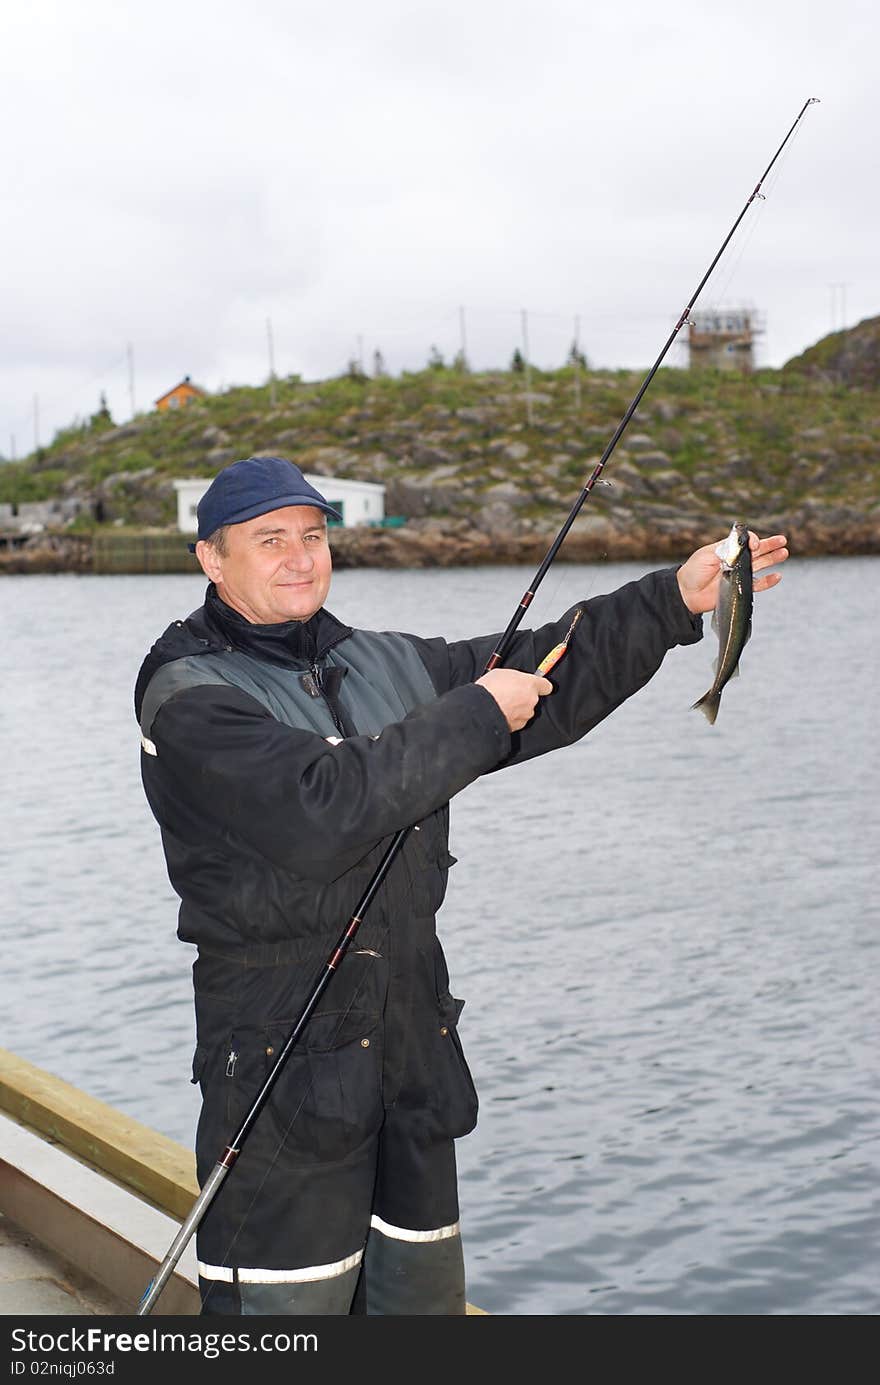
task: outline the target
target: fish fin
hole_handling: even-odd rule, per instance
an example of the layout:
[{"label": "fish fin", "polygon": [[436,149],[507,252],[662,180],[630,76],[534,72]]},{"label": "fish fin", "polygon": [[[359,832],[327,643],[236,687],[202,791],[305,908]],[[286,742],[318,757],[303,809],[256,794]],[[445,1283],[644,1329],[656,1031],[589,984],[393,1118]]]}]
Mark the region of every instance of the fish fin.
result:
[{"label": "fish fin", "polygon": [[721,698],[721,693],[709,690],[705,695],[692,705],[691,709],[698,709],[702,711],[710,724],[714,724],[716,720]]}]

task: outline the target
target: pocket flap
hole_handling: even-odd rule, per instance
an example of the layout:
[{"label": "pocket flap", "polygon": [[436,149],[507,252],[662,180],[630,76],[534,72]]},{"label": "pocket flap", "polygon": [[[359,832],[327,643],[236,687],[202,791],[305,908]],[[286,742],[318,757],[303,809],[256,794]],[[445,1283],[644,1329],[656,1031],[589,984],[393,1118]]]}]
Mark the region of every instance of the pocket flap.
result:
[{"label": "pocket flap", "polygon": [[207,1064],[210,1050],[206,1045],[197,1045],[193,1057],[191,1082],[196,1085],[200,1080]]},{"label": "pocket flap", "polygon": [[[310,1017],[293,1051],[330,1052],[356,1040],[372,1035],[379,1024],[380,1016],[378,1012],[361,1008],[352,1008],[348,1010],[320,1011]],[[279,1053],[292,1028],[274,1024],[267,1030],[269,1044]]]},{"label": "pocket flap", "polygon": [[440,1018],[447,1027],[453,1028],[457,1026],[465,1002],[453,996],[449,992],[438,997]]}]

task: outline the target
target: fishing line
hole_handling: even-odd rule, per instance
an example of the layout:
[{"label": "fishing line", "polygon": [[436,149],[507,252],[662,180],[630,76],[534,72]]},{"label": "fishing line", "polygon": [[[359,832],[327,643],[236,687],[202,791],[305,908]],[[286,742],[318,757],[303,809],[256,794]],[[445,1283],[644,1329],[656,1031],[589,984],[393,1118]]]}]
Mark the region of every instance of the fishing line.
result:
[{"label": "fishing line", "polygon": [[756,198],[759,204],[746,230],[740,246],[730,260],[726,277],[711,301],[714,304],[722,305],[731,283],[739,273],[741,266],[765,215],[767,203],[772,196],[781,176],[782,171],[791,154],[791,149],[802,131],[802,125],[798,124],[792,136],[790,143],[781,154],[778,162],[766,180],[766,191],[758,194]]},{"label": "fishing line", "polygon": [[742,245],[730,259],[726,276],[717,293],[706,307],[717,305],[717,310],[722,311],[721,306],[724,302],[731,284],[740,271],[744,257],[766,208],[766,202],[763,198],[744,236]]}]

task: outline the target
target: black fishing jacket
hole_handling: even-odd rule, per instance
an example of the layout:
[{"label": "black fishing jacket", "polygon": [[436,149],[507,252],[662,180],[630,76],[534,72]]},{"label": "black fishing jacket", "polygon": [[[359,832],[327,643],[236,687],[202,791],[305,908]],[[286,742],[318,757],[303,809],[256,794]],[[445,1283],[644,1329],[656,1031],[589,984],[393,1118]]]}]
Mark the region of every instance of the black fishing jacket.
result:
[{"label": "black fishing jacket", "polygon": [[[294,1130],[315,1157],[342,1157],[364,1134],[365,1115],[350,1091],[340,1098],[335,1077],[322,1078],[321,1055],[347,1047],[371,1053],[384,1106],[405,1104],[424,1138],[465,1134],[476,1121],[476,1098],[455,1028],[462,1003],[453,999],[434,921],[453,859],[448,852],[448,804],[453,795],[483,774],[576,741],[649,680],[670,648],[700,639],[702,623],[683,606],[673,569],[667,568],[588,601],[569,650],[528,727],[512,735],[493,697],[476,683],[498,642],[497,635],[453,643],[398,633],[352,630],[323,609],[307,622],[251,625],[208,588],[204,607],[168,628],[144,660],[135,691],[145,793],[160,827],[169,876],[180,899],[178,934],[200,950],[194,968],[198,1041],[194,1074],[203,1087],[227,1090],[218,1121],[235,1122],[248,1105],[329,958],[394,833],[414,826],[373,901],[351,947],[306,1027],[302,1042],[312,1068],[313,1104],[335,1119],[338,1144],[330,1152],[326,1132],[311,1135],[307,1111]],[[532,672],[568,629],[574,610],[538,631],[517,633],[504,665]],[[199,1167],[210,1168],[223,1142],[212,1129]]]}]

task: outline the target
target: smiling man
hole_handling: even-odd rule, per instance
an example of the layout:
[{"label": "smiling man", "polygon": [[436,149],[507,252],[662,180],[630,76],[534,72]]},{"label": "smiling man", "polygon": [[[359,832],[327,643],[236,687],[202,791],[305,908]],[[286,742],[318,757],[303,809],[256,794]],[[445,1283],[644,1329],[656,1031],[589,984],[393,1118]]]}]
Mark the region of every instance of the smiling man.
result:
[{"label": "smiling man", "polygon": [[264,624],[309,620],[322,606],[330,586],[331,564],[326,515],[315,505],[286,505],[268,515],[241,522],[231,522],[217,535],[196,544],[196,552],[205,573],[213,581],[219,598],[253,624]]},{"label": "smiling man", "polygon": [[[413,827],[370,906],[351,949],[324,992],[196,1236],[203,1314],[460,1314],[465,1312],[465,1282],[458,1212],[455,1142],[477,1123],[477,1097],[456,1029],[463,1002],[453,997],[435,922],[453,860],[448,851],[448,800],[477,777],[575,742],[652,677],[669,649],[701,638],[701,613],[714,608],[721,564],[711,543],[684,562],[582,604],[584,617],[554,684],[532,672],[568,630],[574,613],[514,640],[504,666],[483,674],[499,636],[457,642],[349,628],[326,609],[332,567],[325,520],[336,513],[290,461],[249,457],[221,471],[199,504],[196,555],[210,582],[203,607],[167,629],[142,664],[135,693],[145,793],[161,830],[169,877],[180,898],[178,935],[199,948],[193,971],[197,1034],[193,1073],[203,1096],[195,1149],[202,1184],[244,1119],[395,832]],[[755,572],[786,560],[785,538],[749,536]],[[753,583],[756,592],[775,585],[780,575],[767,572]]]}]

